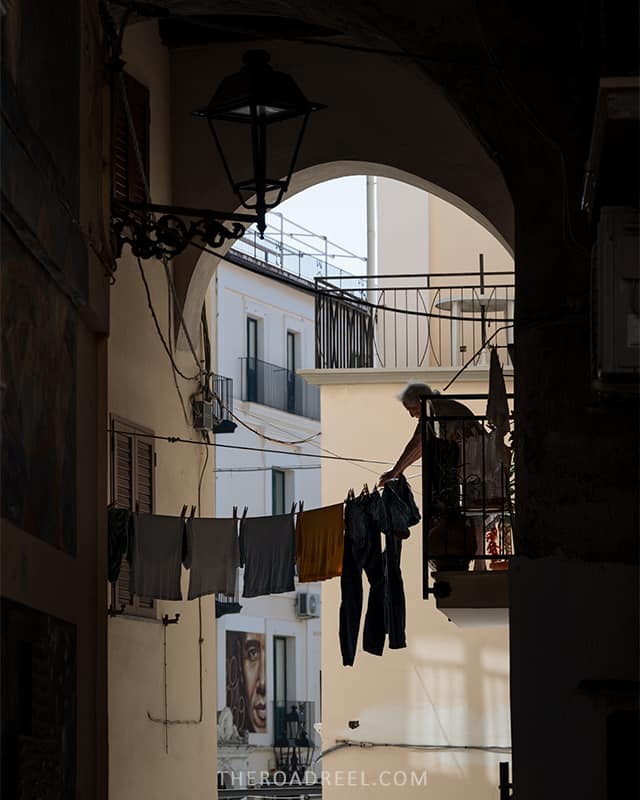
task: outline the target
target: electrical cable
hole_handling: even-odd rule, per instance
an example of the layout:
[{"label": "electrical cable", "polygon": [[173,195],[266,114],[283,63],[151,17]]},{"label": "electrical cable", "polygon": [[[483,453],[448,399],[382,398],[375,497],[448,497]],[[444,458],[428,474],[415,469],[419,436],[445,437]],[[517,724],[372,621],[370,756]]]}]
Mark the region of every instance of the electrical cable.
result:
[{"label": "electrical cable", "polygon": [[[306,457],[325,459],[357,463],[363,463],[385,465],[392,463],[387,461],[339,456],[326,455],[315,453],[290,453],[286,451],[264,448],[253,447],[246,445],[226,445],[215,442],[207,442],[205,446],[264,453],[267,452],[285,456]],[[177,443],[197,445],[202,446],[203,442],[198,440],[188,439],[177,436],[169,436],[156,434],[142,433],[127,431],[127,434],[131,436],[141,436],[152,439],[166,441],[170,443]],[[111,428],[106,431],[110,432]]]},{"label": "electrical cable", "polygon": [[176,371],[174,365],[174,360],[172,342],[172,337],[171,333],[173,329],[173,317],[172,313],[173,301],[170,291],[168,291],[168,324],[169,334],[168,338],[170,351],[172,355],[171,362],[172,375],[175,388],[179,398],[185,421],[187,428],[191,426],[193,421],[188,415],[184,399],[178,381]]},{"label": "electrical cable", "polygon": [[515,326],[511,323],[510,325],[502,326],[497,329],[470,358],[458,371],[442,390],[444,393],[471,364],[494,338],[503,330],[507,330]]},{"label": "electrical cable", "polygon": [[[236,473],[247,472],[270,471],[278,468],[276,464],[275,466],[240,467],[214,468],[212,472],[219,473]],[[299,465],[294,467],[288,466],[283,467],[288,471],[309,470],[321,469],[321,465]]]},{"label": "electrical cable", "polygon": [[370,748],[395,748],[435,752],[460,751],[476,751],[500,754],[509,754],[513,751],[511,746],[488,745],[453,745],[449,744],[433,745],[402,743],[373,742],[352,740],[336,740],[336,744],[326,750],[322,751],[314,760],[312,766],[316,764],[320,759],[331,753],[342,749],[351,747]]},{"label": "electrical cable", "polygon": [[156,330],[166,353],[177,374],[187,381],[194,381],[199,379],[200,375],[189,376],[182,372],[176,364],[169,347],[164,337],[152,302],[149,286],[145,274],[141,259],[138,256],[137,261],[140,273],[146,292],[148,306],[151,313]]},{"label": "electrical cable", "polygon": [[[358,298],[354,298],[353,302],[359,305],[374,309],[377,311],[386,311],[429,319],[430,318],[468,322],[475,322],[474,316],[454,316],[446,314],[436,314],[429,312],[422,312],[382,305],[374,303]],[[193,241],[189,241],[188,244],[203,252],[210,254],[218,259],[234,265],[239,266],[236,262],[226,256]],[[320,296],[333,297],[332,293],[321,289],[313,288],[308,291],[315,296]],[[513,322],[513,319],[502,317],[498,318],[488,317],[484,320],[489,323]]]}]

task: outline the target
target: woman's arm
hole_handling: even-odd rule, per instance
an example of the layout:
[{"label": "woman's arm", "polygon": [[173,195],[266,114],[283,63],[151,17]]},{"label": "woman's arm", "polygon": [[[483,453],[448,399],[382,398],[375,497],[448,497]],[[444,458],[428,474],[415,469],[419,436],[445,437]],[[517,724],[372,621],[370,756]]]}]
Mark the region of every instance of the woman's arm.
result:
[{"label": "woman's arm", "polygon": [[387,481],[396,477],[401,474],[404,470],[418,459],[422,453],[421,430],[421,426],[419,422],[412,436],[394,466],[389,470],[381,475],[379,480],[378,485],[383,486]]}]

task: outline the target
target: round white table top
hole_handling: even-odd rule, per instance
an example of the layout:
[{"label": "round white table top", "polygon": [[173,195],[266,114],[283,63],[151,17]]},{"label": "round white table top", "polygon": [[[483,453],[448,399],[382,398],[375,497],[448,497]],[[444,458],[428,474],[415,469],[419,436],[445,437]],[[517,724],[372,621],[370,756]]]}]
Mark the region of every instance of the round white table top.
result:
[{"label": "round white table top", "polygon": [[446,310],[450,310],[454,312],[471,312],[479,313],[484,305],[485,310],[491,312],[504,311],[508,310],[513,303],[513,299],[489,294],[482,295],[477,294],[473,296],[461,298],[444,298],[436,302],[436,307]]}]

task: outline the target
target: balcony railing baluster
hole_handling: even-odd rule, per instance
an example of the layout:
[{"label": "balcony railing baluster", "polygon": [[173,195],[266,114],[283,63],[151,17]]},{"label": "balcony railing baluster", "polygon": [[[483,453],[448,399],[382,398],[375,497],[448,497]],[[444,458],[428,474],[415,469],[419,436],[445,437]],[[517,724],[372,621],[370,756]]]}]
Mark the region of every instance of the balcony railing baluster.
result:
[{"label": "balcony railing baluster", "polygon": [[316,420],[320,420],[320,387],[308,384],[304,379],[285,367],[265,362],[256,358],[242,357],[241,362],[241,400],[258,403],[290,413]]},{"label": "balcony railing baluster", "polygon": [[[513,272],[483,272],[483,287],[470,279],[478,273],[370,276],[357,278],[341,275],[316,279],[316,368],[378,367],[382,368],[459,367],[489,339],[498,347],[505,350],[512,339],[511,331],[514,308]],[[487,364],[481,355],[474,362],[475,366]],[[413,285],[406,285],[409,278]]]}]

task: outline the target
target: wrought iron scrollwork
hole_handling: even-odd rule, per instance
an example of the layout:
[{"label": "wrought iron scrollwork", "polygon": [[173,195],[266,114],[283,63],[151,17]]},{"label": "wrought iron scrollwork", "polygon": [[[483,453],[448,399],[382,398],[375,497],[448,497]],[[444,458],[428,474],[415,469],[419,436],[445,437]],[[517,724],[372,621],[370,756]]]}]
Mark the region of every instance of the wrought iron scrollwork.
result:
[{"label": "wrought iron scrollwork", "polygon": [[246,226],[238,222],[230,223],[228,227],[223,222],[208,216],[203,216],[186,222],[178,215],[169,213],[156,217],[150,212],[137,209],[130,209],[120,205],[115,205],[112,212],[112,229],[115,239],[116,258],[121,255],[124,245],[128,244],[134,256],[144,259],[155,258],[172,258],[180,254],[195,239],[199,239],[203,246],[218,249],[228,240],[237,240],[243,236]]}]

